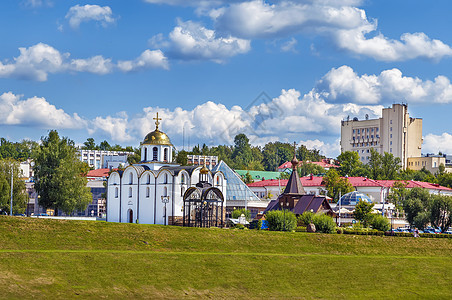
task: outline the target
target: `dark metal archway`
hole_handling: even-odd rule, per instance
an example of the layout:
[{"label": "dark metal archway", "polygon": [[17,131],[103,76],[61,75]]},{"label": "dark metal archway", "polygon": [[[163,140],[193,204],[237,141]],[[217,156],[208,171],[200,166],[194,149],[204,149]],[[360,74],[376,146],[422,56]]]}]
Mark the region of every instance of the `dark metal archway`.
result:
[{"label": "dark metal archway", "polygon": [[203,188],[195,187],[191,187],[184,193],[183,200],[184,204],[183,209],[183,226],[192,227],[223,227],[224,198],[222,192],[218,188],[212,187]]}]

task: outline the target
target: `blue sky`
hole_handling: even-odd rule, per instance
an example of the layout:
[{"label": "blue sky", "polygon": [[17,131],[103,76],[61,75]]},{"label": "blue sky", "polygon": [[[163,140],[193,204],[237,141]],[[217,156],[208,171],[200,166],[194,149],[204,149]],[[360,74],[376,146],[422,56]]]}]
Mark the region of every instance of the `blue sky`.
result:
[{"label": "blue sky", "polygon": [[270,141],[296,141],[332,157],[339,155],[340,121],[348,116],[362,118],[366,114],[378,118],[382,108],[395,103],[408,103],[410,116],[423,118],[424,153],[442,151],[452,154],[452,129],[450,123],[452,108],[452,38],[450,34],[452,5],[451,1],[329,0],[234,1],[214,0],[137,0],[83,1],[22,0],[0,1],[0,135],[16,142],[26,138],[37,140],[53,128],[80,144],[92,136],[98,143],[105,139],[113,144],[138,146],[148,132],[154,129],[153,118],[157,110],[163,119],[161,129],[167,133],[178,149],[197,143],[215,145],[232,143],[234,135],[244,131],[254,145],[263,145]]}]

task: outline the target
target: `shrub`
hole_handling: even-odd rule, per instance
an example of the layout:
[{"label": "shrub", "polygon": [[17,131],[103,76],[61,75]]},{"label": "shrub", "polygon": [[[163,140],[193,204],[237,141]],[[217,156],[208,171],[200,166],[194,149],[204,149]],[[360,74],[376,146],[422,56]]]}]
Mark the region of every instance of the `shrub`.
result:
[{"label": "shrub", "polygon": [[266,215],[266,219],[268,223],[269,230],[276,231],[292,231],[296,228],[297,224],[297,219],[295,215],[295,214],[288,210],[271,210],[273,211],[268,211]]},{"label": "shrub", "polygon": [[302,226],[297,226],[299,227],[296,227],[295,231],[298,232],[307,232],[307,231],[306,227]]},{"label": "shrub", "polygon": [[336,227],[336,230],[337,234],[343,234],[344,233],[344,229],[340,227]]},{"label": "shrub", "polygon": [[314,215],[312,222],[314,223],[317,232],[329,233],[333,233],[335,231],[336,225],[332,217],[329,216],[324,214],[319,214],[321,215]]},{"label": "shrub", "polygon": [[314,213],[309,211],[305,211],[304,213],[298,216],[298,226],[306,226],[313,222],[312,221],[312,220],[314,216]]},{"label": "shrub", "polygon": [[249,225],[249,229],[255,229],[260,230],[262,226],[262,220],[255,220],[251,221]]},{"label": "shrub", "polygon": [[370,221],[370,223],[371,227],[377,230],[382,231],[388,231],[390,228],[390,223],[388,219],[383,216],[379,214],[377,214],[373,216],[373,217]]},{"label": "shrub", "polygon": [[251,219],[250,218],[250,210],[249,210],[242,208],[240,209],[234,209],[231,215],[231,217],[234,219],[238,219],[243,213],[247,220]]}]

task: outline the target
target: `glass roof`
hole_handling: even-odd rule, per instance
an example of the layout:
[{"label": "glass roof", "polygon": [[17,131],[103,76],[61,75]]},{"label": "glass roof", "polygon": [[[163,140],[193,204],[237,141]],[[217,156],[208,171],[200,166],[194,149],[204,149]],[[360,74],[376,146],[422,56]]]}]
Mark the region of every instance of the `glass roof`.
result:
[{"label": "glass roof", "polygon": [[371,199],[366,195],[357,191],[353,191],[353,192],[348,193],[341,197],[337,204],[338,205],[347,205],[354,206],[359,203],[360,200],[368,202],[368,203],[372,203]]},{"label": "glass roof", "polygon": [[226,200],[238,200],[257,201],[261,201],[261,199],[257,197],[253,191],[243,182],[239,175],[230,168],[224,161],[220,161],[212,170],[212,172],[221,171],[224,175],[227,181],[226,194]]}]

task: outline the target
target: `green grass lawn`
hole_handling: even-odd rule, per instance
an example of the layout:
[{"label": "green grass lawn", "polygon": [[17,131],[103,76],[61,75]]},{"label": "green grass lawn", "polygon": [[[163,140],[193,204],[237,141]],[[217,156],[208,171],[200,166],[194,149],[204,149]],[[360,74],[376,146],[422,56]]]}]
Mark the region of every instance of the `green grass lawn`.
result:
[{"label": "green grass lawn", "polygon": [[0,217],[0,298],[151,298],[236,298],[240,299],[261,298],[314,298],[347,299],[353,298],[452,299],[452,239],[442,239],[365,236],[270,232],[266,231],[186,228],[167,226],[36,219],[16,217]]}]

